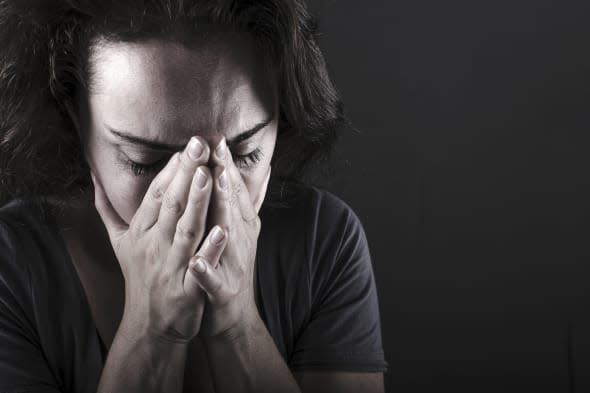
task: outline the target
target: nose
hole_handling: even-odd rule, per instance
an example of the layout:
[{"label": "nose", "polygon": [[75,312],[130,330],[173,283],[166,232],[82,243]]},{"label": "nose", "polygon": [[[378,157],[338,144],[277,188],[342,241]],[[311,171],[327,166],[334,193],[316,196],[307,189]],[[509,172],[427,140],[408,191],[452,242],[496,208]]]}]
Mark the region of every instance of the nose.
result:
[{"label": "nose", "polygon": [[200,140],[205,144],[206,144],[208,149],[210,153],[208,157],[209,157],[208,165],[211,169],[213,167],[214,163],[213,155],[215,154],[215,151],[220,142],[224,139],[224,135],[220,133],[214,133],[216,134],[206,136],[208,137],[199,136]]}]

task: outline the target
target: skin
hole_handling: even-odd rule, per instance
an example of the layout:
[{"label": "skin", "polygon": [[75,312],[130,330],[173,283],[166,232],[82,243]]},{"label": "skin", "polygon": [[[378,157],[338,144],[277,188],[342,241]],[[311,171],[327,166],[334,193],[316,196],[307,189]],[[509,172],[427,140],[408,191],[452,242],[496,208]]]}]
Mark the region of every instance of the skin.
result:
[{"label": "skin", "polygon": [[159,152],[124,141],[110,132],[108,128],[122,131],[143,138],[184,146],[194,134],[211,147],[215,147],[224,136],[228,139],[274,116],[273,120],[256,135],[234,148],[234,154],[248,153],[258,146],[262,152],[262,160],[254,166],[240,171],[250,193],[257,197],[268,174],[277,134],[277,102],[274,88],[257,69],[263,67],[247,46],[234,44],[231,49],[221,43],[210,51],[190,49],[177,44],[152,41],[142,44],[116,43],[103,43],[94,48],[93,65],[95,78],[84,117],[86,132],[84,136],[87,160],[95,175],[104,186],[106,195],[121,218],[129,224],[154,176],[136,176],[124,166],[125,156],[134,161],[150,163],[170,157],[172,152]]},{"label": "skin", "polygon": [[[184,391],[236,391],[235,381],[242,380],[246,391],[264,391],[263,385],[272,390],[314,392],[383,391],[382,373],[309,372],[291,373],[278,352],[256,309],[253,290],[253,265],[261,222],[257,215],[267,188],[271,168],[270,163],[276,142],[278,101],[274,83],[251,42],[234,35],[227,35],[224,39],[190,48],[177,43],[153,40],[136,43],[99,42],[91,50],[92,78],[89,91],[79,102],[80,113],[75,115],[95,188],[95,209],[83,207],[93,219],[81,223],[72,218],[68,226],[79,229],[69,234],[70,244],[81,244],[77,259],[100,260],[104,269],[81,263],[77,270],[88,277],[87,292],[96,276],[122,283],[119,295],[95,295],[94,315],[109,318],[109,304],[120,306],[113,320],[120,323],[117,333],[112,323],[103,322],[106,345],[118,348],[110,357],[99,391],[114,391],[120,378],[134,379],[123,373],[120,364],[129,363],[129,343],[158,341],[189,348],[186,360],[181,349],[160,356],[161,347],[148,347],[169,363],[195,361],[195,379],[185,376]],[[126,164],[127,160],[148,164],[160,162],[151,173],[139,176]],[[247,167],[236,157],[260,148],[260,161]],[[136,143],[121,135],[175,146],[164,151]],[[236,136],[259,124],[266,124],[251,137],[237,144],[230,143]],[[185,148],[192,138],[201,143],[202,151],[197,159],[192,159]],[[215,227],[223,230],[224,238],[217,246],[209,241]],[[197,168],[205,175],[206,183],[202,190],[195,187]],[[179,377],[172,372],[161,376],[165,387],[166,381],[177,381]],[[198,257],[202,257],[204,271],[196,269]],[[159,317],[147,322],[145,315],[156,313]],[[217,154],[217,146],[227,146],[223,155]],[[141,332],[141,340],[131,337]],[[147,304],[149,298],[158,300]]]}]

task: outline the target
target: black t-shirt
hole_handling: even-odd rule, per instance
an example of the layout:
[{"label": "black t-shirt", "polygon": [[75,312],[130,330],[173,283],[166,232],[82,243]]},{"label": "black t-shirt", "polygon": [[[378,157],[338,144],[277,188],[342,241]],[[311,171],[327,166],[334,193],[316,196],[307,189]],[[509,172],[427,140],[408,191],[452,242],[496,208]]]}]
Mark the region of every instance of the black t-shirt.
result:
[{"label": "black t-shirt", "polygon": [[[292,371],[319,370],[370,372],[386,372],[388,365],[383,354],[377,293],[367,241],[359,219],[347,204],[329,192],[313,187],[301,187],[294,199],[285,206],[263,206],[260,212],[262,227],[259,238],[256,258],[257,296],[256,300],[259,312],[279,351]],[[0,392],[58,392],[95,393],[106,358],[105,349],[97,332],[83,288],[52,214],[44,215],[39,208],[40,198],[14,200],[0,208]]]}]

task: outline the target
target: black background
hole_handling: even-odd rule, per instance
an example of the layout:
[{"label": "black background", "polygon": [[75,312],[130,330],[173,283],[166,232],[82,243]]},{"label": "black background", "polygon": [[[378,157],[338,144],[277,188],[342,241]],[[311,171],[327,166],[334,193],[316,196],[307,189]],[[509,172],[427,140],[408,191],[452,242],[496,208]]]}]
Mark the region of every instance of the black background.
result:
[{"label": "black background", "polygon": [[384,347],[390,368],[385,377],[388,392],[590,392],[590,298],[589,294],[590,170],[588,125],[590,98],[590,1],[476,1],[407,0],[371,2],[315,0],[310,7],[319,16],[322,47],[352,122],[362,132],[345,134],[339,152],[346,163],[327,187],[347,202],[361,218],[369,240],[379,293]]}]

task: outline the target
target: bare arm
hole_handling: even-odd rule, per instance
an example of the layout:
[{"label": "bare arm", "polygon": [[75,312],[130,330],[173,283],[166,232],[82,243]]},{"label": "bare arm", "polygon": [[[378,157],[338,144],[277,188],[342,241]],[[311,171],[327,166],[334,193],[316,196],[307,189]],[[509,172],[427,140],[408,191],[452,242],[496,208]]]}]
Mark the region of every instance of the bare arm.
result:
[{"label": "bare arm", "polygon": [[197,274],[198,283],[207,292],[208,301],[199,335],[205,345],[213,382],[217,393],[240,392],[316,392],[323,388],[322,393],[339,391],[348,392],[365,391],[369,393],[379,393],[383,391],[381,373],[341,373],[325,372],[314,374],[302,373],[298,381],[287,366],[259,315],[254,299],[254,277],[253,270],[257,240],[261,224],[260,219],[257,215],[259,207],[252,204],[253,200],[230,156],[230,152],[226,151],[225,155],[213,157],[216,165],[213,177],[218,180],[223,170],[227,172],[229,180],[216,183],[213,193],[212,208],[212,221],[227,229],[229,241],[219,263],[205,263],[205,268]]},{"label": "bare arm", "polygon": [[211,191],[210,170],[203,166],[208,160],[208,145],[194,136],[185,150],[175,155],[152,182],[130,223],[124,221],[111,204],[98,178],[92,176],[95,189],[95,206],[104,223],[125,280],[125,308],[121,322],[110,349],[98,389],[99,393],[134,392],[165,392],[180,393],[183,388],[183,380],[187,350],[191,341],[199,331],[205,303],[205,295],[196,281],[195,264],[189,264],[198,246],[197,254],[210,261],[217,262],[225,246],[225,241],[214,241],[218,228],[212,228],[204,238],[206,217]]},{"label": "bare arm", "polygon": [[[251,195],[231,157],[231,153],[222,139],[213,156],[215,182],[209,215],[212,222],[226,229],[228,243],[218,262],[205,260],[202,271],[197,273],[197,280],[207,294],[208,298],[199,335],[205,346],[214,386],[217,393],[232,392],[300,392],[299,388],[293,376],[280,355],[257,310],[254,298],[254,266],[257,242],[262,222],[258,216],[261,200]],[[270,168],[260,194],[264,195],[270,176]]]},{"label": "bare arm", "polygon": [[207,354],[211,368],[215,387],[217,393],[234,392],[301,392],[292,374],[283,359],[260,317],[256,316],[253,320],[242,328],[229,331],[216,337],[205,341]]},{"label": "bare arm", "polygon": [[332,393],[380,393],[384,393],[383,373],[313,371],[291,372],[284,361],[262,321],[258,317],[258,322],[253,323],[250,328],[239,331],[226,332],[222,336],[206,341],[206,348],[212,375],[217,393],[232,392],[277,392]]},{"label": "bare arm", "polygon": [[184,370],[187,344],[176,342],[169,342],[156,339],[145,334],[139,334],[130,324],[123,320],[114,339],[107,358],[98,387],[98,393],[115,393],[119,392],[132,393],[138,392],[147,393],[165,392],[174,393],[181,393]]}]

